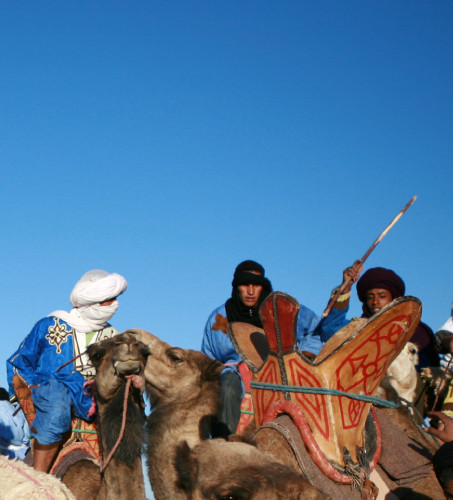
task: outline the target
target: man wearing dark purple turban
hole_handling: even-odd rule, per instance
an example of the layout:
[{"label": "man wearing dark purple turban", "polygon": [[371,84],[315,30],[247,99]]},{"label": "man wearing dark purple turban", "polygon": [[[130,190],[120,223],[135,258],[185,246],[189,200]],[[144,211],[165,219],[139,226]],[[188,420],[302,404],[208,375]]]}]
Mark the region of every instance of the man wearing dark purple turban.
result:
[{"label": "man wearing dark purple turban", "polygon": [[[343,283],[349,282],[344,291],[338,298],[328,316],[322,320],[318,328],[321,330],[321,339],[324,343],[337,331],[350,322],[345,318],[349,308],[350,290],[353,283],[357,280],[357,288],[358,297],[362,304],[362,318],[370,318],[393,300],[405,295],[405,283],[394,271],[380,267],[372,268],[366,271],[358,281],[361,272],[364,267],[358,261],[343,271]],[[434,345],[434,335],[430,327],[421,321],[410,341],[418,347],[419,353],[419,363],[416,370],[429,366],[439,366],[439,358]],[[332,292],[332,296],[337,292],[337,287]]]}]

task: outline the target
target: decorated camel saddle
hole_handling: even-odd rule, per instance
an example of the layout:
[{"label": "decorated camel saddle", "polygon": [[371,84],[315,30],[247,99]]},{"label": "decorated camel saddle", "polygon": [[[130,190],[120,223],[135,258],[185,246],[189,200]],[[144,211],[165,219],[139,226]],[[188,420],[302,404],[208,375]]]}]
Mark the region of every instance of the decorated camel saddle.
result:
[{"label": "decorated camel saddle", "polygon": [[[62,446],[51,468],[50,473],[58,477],[62,477],[70,466],[80,460],[89,460],[99,465],[101,461],[100,451],[97,428],[95,422],[88,422],[82,419],[74,417],[71,423],[71,429],[64,438]],[[30,389],[27,383],[20,375],[16,374],[12,380],[14,391],[30,427],[36,415]]]},{"label": "decorated camel saddle", "polygon": [[[251,394],[257,427],[270,422],[282,414],[289,415],[297,427],[310,457],[327,477],[340,484],[353,484],[355,475],[350,470],[365,470],[367,474],[373,470],[379,460],[381,452],[381,439],[379,426],[372,405],[377,389],[389,366],[415,331],[421,317],[421,302],[413,297],[404,297],[396,299],[369,320],[354,321],[339,331],[328,341],[315,359],[305,356],[297,347],[297,333],[296,328],[299,305],[295,299],[281,292],[273,292],[266,299],[259,310],[264,330],[245,323],[230,323],[229,334],[236,349],[249,369],[251,380]],[[373,443],[368,442],[369,436],[373,436]]]}]

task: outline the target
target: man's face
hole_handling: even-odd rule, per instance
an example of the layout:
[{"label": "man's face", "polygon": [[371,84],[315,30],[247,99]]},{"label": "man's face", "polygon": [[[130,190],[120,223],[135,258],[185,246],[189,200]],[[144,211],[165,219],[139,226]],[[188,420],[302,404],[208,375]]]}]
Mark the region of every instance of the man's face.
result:
[{"label": "man's face", "polygon": [[[259,300],[263,287],[260,285],[248,284],[250,285],[239,285],[238,287],[239,297],[243,304],[250,308],[255,306]],[[261,276],[261,273],[254,271],[249,271],[247,272]]]},{"label": "man's face", "polygon": [[366,305],[369,311],[373,314],[375,314],[388,304],[393,300],[391,293],[385,289],[374,288],[367,291],[366,296]]},{"label": "man's face", "polygon": [[109,299],[105,301],[99,303],[100,306],[108,306],[114,303],[116,299],[116,296],[115,298]]},{"label": "man's face", "polygon": [[238,286],[239,297],[243,304],[250,308],[256,305],[260,297],[263,287],[260,285],[248,284],[250,285],[242,285]]}]

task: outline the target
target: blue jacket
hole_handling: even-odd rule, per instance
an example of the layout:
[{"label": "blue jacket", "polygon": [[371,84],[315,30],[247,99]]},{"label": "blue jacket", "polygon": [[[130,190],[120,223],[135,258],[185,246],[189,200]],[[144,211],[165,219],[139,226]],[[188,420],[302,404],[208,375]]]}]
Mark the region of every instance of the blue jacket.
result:
[{"label": "blue jacket", "polygon": [[56,317],[50,316],[39,320],[17,350],[7,361],[7,371],[10,393],[13,395],[12,378],[15,373],[20,374],[28,384],[36,386],[45,382],[50,379],[56,379],[67,387],[71,395],[75,415],[86,420],[92,400],[90,395],[84,394],[83,385],[85,380],[82,374],[74,370],[74,363],[70,363],[57,372],[56,370],[74,357],[73,342],[73,331],[67,323]]}]

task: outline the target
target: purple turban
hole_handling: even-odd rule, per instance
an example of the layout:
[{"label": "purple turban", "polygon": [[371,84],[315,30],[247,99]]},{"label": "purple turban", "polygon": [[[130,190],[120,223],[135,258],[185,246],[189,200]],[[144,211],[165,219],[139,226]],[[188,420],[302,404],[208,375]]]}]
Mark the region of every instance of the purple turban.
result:
[{"label": "purple turban", "polygon": [[366,295],[369,290],[375,288],[388,290],[391,294],[393,299],[403,296],[405,293],[405,282],[392,270],[379,267],[368,269],[357,282],[357,291],[359,299],[363,304],[366,300]]}]

